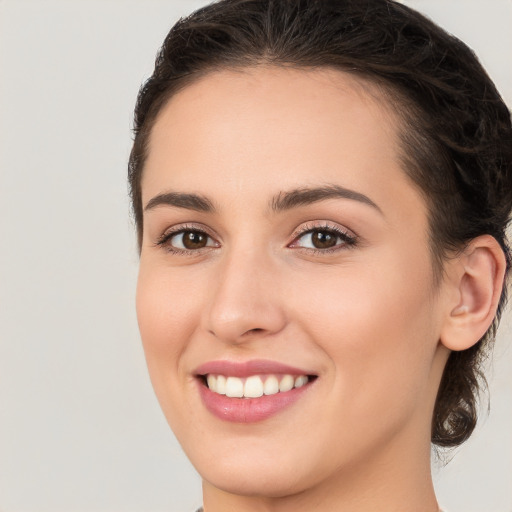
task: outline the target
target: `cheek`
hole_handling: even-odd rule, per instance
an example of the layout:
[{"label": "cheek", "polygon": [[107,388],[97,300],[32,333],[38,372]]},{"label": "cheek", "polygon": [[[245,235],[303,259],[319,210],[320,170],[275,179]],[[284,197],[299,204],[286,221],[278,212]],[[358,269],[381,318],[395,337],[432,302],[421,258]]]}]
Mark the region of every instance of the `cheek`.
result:
[{"label": "cheek", "polygon": [[200,307],[199,302],[200,292],[193,287],[194,280],[181,280],[177,274],[142,261],[141,262],[137,287],[136,302],[137,317],[142,341],[151,378],[155,387],[159,387],[159,380],[172,378],[179,375],[179,366],[181,355],[198,324]]},{"label": "cheek", "polygon": [[420,254],[413,258],[401,257],[399,252],[388,251],[373,255],[360,266],[359,262],[340,270],[337,276],[318,274],[314,276],[314,286],[298,283],[299,288],[308,289],[307,304],[303,306],[303,328],[321,347],[330,359],[334,370],[334,385],[343,395],[342,400],[352,403],[356,410],[381,409],[397,406],[413,406],[411,399],[423,392],[428,381],[431,362],[437,344],[436,321],[431,298],[431,285],[432,281],[428,254]]},{"label": "cheek", "polygon": [[194,284],[195,280],[182,280],[178,272],[141,259],[136,298],[137,318],[149,374],[154,391],[166,418],[172,429],[178,433],[183,429],[187,431],[195,413],[183,399],[182,391],[191,384],[190,377],[183,368],[184,354],[199,324],[201,293]]}]

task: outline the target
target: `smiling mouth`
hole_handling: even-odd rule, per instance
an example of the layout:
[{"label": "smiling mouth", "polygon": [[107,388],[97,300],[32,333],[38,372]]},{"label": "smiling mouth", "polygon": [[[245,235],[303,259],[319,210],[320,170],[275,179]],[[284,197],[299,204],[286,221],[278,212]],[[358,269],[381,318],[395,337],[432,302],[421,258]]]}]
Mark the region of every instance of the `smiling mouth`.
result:
[{"label": "smiling mouth", "polygon": [[293,389],[300,388],[306,385],[317,377],[314,375],[304,375],[276,374],[254,375],[243,378],[218,374],[207,374],[200,376],[204,385],[213,393],[231,398],[243,398],[248,399],[285,393]]}]

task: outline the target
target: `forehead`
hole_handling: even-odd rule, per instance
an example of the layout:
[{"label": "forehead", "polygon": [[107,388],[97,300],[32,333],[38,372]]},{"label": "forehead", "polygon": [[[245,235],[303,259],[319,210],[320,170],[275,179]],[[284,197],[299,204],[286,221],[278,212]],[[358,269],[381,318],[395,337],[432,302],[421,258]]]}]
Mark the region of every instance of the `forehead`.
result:
[{"label": "forehead", "polygon": [[[283,152],[292,145],[309,141],[307,149],[316,148],[316,153],[327,150],[330,143],[342,144],[345,139],[355,143],[356,135],[360,134],[359,145],[366,151],[380,139],[381,144],[374,148],[382,153],[396,153],[398,146],[398,120],[384,94],[376,85],[337,70],[325,69],[310,70],[269,66],[263,67],[216,71],[208,74],[175,94],[161,110],[153,127],[149,141],[147,167],[151,167],[154,160],[160,154],[176,159],[185,154],[190,160],[198,151],[189,151],[195,142],[201,143],[201,152],[210,151],[218,156],[221,149],[228,149],[234,159],[242,150],[245,156],[253,148],[259,155],[278,146]],[[361,147],[353,147],[355,154]],[[372,133],[367,132],[371,125]]]},{"label": "forehead", "polygon": [[[216,135],[222,127],[233,126],[233,117],[237,116],[249,129],[252,123],[259,122],[266,123],[269,130],[277,126],[275,121],[280,117],[284,122],[300,120],[312,127],[320,125],[329,128],[328,124],[350,116],[360,119],[360,124],[371,121],[390,137],[394,138],[400,123],[393,106],[395,101],[390,98],[386,89],[382,86],[355,75],[329,68],[316,69],[272,66],[260,66],[210,71],[173,95],[158,114],[150,139],[150,149],[159,134],[177,128],[184,136],[191,127],[198,137],[205,122],[215,122],[217,126]],[[290,125],[286,133],[278,132],[289,139],[294,127]],[[274,131],[271,136],[280,135]]]},{"label": "forehead", "polygon": [[[172,97],[159,114],[151,133],[142,185],[143,205],[155,195],[169,189],[212,194],[221,201],[228,201],[250,190],[255,201],[259,190],[269,196],[291,188],[331,183],[379,196],[404,193],[404,189],[415,188],[401,168],[399,133],[400,124],[387,95],[376,85],[350,74],[330,69],[310,70],[268,66],[211,72],[186,87]],[[417,204],[419,196],[410,191],[409,195]]]}]

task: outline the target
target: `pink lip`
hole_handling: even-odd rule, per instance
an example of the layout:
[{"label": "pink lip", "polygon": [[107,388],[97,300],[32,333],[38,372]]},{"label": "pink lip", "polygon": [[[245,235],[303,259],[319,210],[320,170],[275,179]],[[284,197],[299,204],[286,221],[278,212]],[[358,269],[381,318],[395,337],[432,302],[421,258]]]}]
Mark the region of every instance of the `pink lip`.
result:
[{"label": "pink lip", "polygon": [[311,372],[273,361],[267,360],[252,360],[244,362],[238,362],[222,360],[205,363],[195,370],[196,375],[218,374],[228,376],[233,376],[241,378],[253,375],[276,374],[305,375],[311,375]]},{"label": "pink lip", "polygon": [[[309,390],[312,385],[311,381],[304,386],[287,391],[257,398],[232,398],[212,392],[205,384],[202,378],[197,379],[201,399],[207,410],[222,420],[231,422],[248,423],[262,421],[282,411],[292,405]],[[274,374],[311,375],[311,373],[298,368],[268,360],[252,360],[246,362],[214,361],[203,364],[195,371],[196,375],[201,376],[209,374],[231,376],[242,378],[254,375]]]},{"label": "pink lip", "polygon": [[310,387],[311,383],[299,388],[295,388],[289,391],[261,397],[248,399],[244,398],[231,398],[212,392],[204,383],[198,382],[199,390],[201,398],[206,408],[214,415],[222,420],[241,423],[249,423],[262,421],[280,412],[297,401]]}]

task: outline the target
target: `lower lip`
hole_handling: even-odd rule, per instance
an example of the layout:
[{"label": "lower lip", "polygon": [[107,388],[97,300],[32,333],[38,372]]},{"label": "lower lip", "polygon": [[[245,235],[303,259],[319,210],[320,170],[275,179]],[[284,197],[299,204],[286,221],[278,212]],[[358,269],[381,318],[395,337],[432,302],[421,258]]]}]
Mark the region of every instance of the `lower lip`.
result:
[{"label": "lower lip", "polygon": [[213,392],[205,385],[199,381],[199,389],[202,400],[207,410],[222,420],[239,423],[249,423],[262,421],[275,415],[292,405],[310,388],[311,382],[299,388],[294,388],[290,391],[277,393],[273,395],[267,395],[257,398],[233,398]]}]

